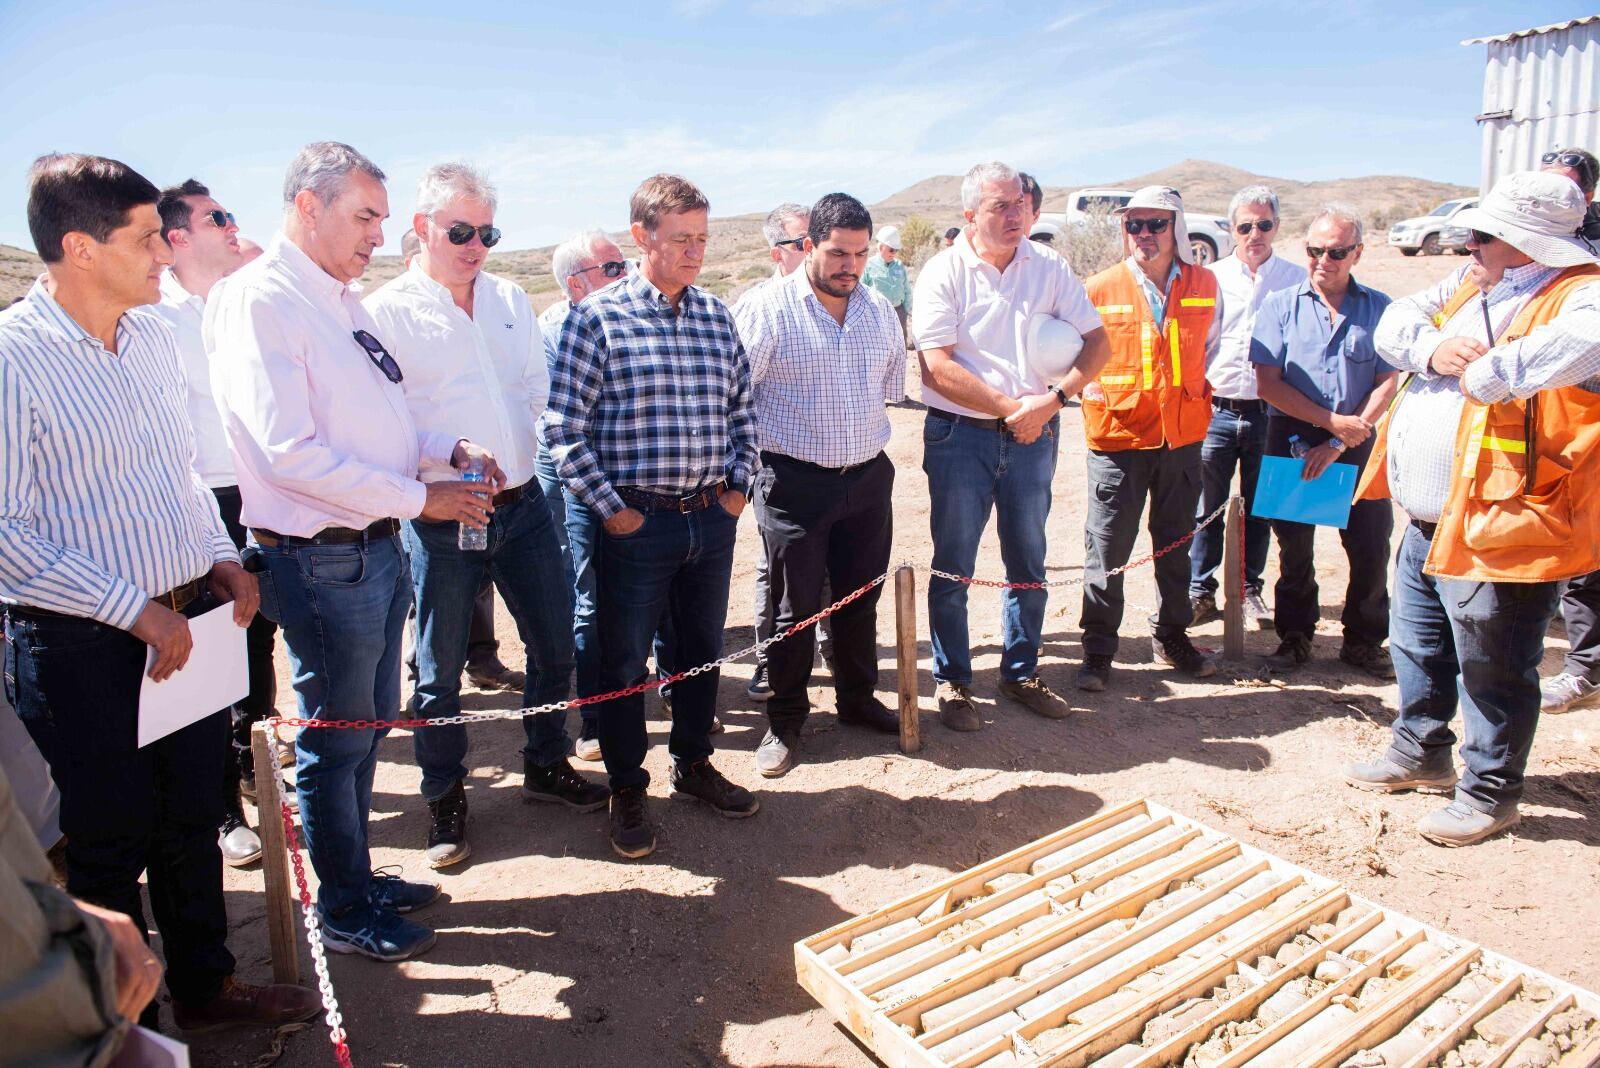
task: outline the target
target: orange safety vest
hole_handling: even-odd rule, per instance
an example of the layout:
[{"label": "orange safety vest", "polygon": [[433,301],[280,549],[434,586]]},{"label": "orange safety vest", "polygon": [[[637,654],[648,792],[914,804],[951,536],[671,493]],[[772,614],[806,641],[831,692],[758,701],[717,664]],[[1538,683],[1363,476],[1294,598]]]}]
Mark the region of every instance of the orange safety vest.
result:
[{"label": "orange safety vest", "polygon": [[1085,285],[1106,332],[1112,354],[1096,379],[1104,393],[1104,400],[1081,399],[1088,447],[1104,452],[1183,446],[1204,440],[1211,418],[1211,388],[1205,377],[1206,340],[1216,314],[1218,286],[1215,274],[1202,267],[1183,263],[1167,298],[1165,323],[1157,325],[1140,286],[1124,260],[1090,278]]},{"label": "orange safety vest", "polygon": [[[1424,567],[1428,574],[1475,581],[1540,582],[1571,578],[1600,570],[1600,508],[1595,505],[1600,486],[1600,395],[1575,386],[1542,391],[1530,398],[1487,404],[1466,400],[1458,423],[1455,455],[1460,461]],[[1498,344],[1506,344],[1555,319],[1568,297],[1581,286],[1600,280],[1600,265],[1567,268],[1548,283],[1517,315]],[[1355,496],[1360,500],[1388,497],[1387,436],[1392,415],[1404,398],[1404,385],[1377,428],[1374,447]],[[1441,310],[1437,322],[1444,323],[1479,293],[1473,284],[1465,281]]]}]

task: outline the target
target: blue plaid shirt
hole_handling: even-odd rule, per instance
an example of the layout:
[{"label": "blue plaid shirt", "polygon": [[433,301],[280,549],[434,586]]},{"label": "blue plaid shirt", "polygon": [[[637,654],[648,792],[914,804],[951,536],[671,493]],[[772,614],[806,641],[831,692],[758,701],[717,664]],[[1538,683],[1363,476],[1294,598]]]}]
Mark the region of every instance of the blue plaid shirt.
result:
[{"label": "blue plaid shirt", "polygon": [[672,496],[687,495],[725,478],[731,488],[746,492],[757,464],[756,426],[748,361],[730,313],[719,300],[694,286],[687,287],[675,312],[670,301],[638,271],[578,304],[566,319],[557,345],[559,357],[553,370],[550,403],[542,419],[550,454],[565,485],[605,520],[626,507],[615,487],[624,486]]}]

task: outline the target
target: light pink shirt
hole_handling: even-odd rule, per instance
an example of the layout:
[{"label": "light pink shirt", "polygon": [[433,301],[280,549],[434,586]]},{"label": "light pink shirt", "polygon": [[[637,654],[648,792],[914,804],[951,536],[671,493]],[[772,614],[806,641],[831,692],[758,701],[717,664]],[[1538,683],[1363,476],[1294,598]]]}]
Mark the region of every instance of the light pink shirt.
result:
[{"label": "light pink shirt", "polygon": [[423,457],[446,463],[461,435],[419,433],[408,410],[402,385],[390,383],[353,336],[361,328],[376,336],[392,354],[396,351],[361,305],[359,287],[335,280],[280,232],[260,258],[215,285],[207,301],[203,331],[241,494],[243,524],[306,538],[331,525],[359,529],[383,518],[416,518],[424,506],[427,491],[416,475]]}]

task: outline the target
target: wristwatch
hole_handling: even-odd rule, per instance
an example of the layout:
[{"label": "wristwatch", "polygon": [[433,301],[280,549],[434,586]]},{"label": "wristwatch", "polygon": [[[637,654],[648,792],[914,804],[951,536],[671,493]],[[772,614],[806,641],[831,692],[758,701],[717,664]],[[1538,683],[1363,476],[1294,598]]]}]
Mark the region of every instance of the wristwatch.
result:
[{"label": "wristwatch", "polygon": [[1346,446],[1342,439],[1335,435],[1328,440],[1327,444],[1337,452],[1341,452],[1345,450]]},{"label": "wristwatch", "polygon": [[1049,388],[1050,392],[1054,394],[1061,408],[1065,408],[1068,404],[1068,396],[1059,384],[1052,384]]}]

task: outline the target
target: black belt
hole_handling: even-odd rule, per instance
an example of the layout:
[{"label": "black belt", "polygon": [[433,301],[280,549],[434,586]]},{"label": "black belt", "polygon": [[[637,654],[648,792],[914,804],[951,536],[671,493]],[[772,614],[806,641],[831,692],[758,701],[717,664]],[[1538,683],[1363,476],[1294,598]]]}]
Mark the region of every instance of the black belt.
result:
[{"label": "black belt", "polygon": [[880,452],[869,460],[840,467],[831,467],[803,460],[780,453],[762,451],[760,455],[764,465],[771,466],[775,463],[788,464],[825,474],[837,476],[861,469],[871,464],[884,454]]},{"label": "black belt", "polygon": [[929,405],[927,409],[927,414],[961,424],[996,431],[1009,435],[1010,429],[1004,419],[969,416],[946,411]]},{"label": "black belt", "polygon": [[[199,598],[205,591],[205,578],[201,577],[180,585],[162,594],[149,599],[176,612],[181,612]],[[62,620],[87,623],[98,622],[88,618],[25,605],[8,605],[6,611],[17,618],[34,619]]]},{"label": "black belt", "polygon": [[726,480],[720,480],[682,497],[653,493],[628,486],[616,486],[617,492],[624,502],[637,510],[649,512],[669,512],[690,513],[702,511],[717,503],[719,491],[725,488]]},{"label": "black belt", "polygon": [[495,495],[492,502],[494,508],[499,509],[509,505],[520,499],[524,494],[527,483],[506,489]]},{"label": "black belt", "polygon": [[1428,522],[1412,518],[1410,521],[1411,525],[1418,529],[1431,543],[1437,528],[1437,524],[1432,522]]},{"label": "black belt", "polygon": [[1267,409],[1267,403],[1261,400],[1252,400],[1236,399],[1213,396],[1212,401],[1213,406],[1221,409],[1244,414],[1250,414],[1262,412]]},{"label": "black belt", "polygon": [[365,540],[385,538],[398,534],[400,527],[399,520],[386,518],[374,522],[362,530],[340,527],[328,527],[309,537],[285,535],[262,528],[250,528],[259,545],[269,547],[292,547],[359,543]]}]

